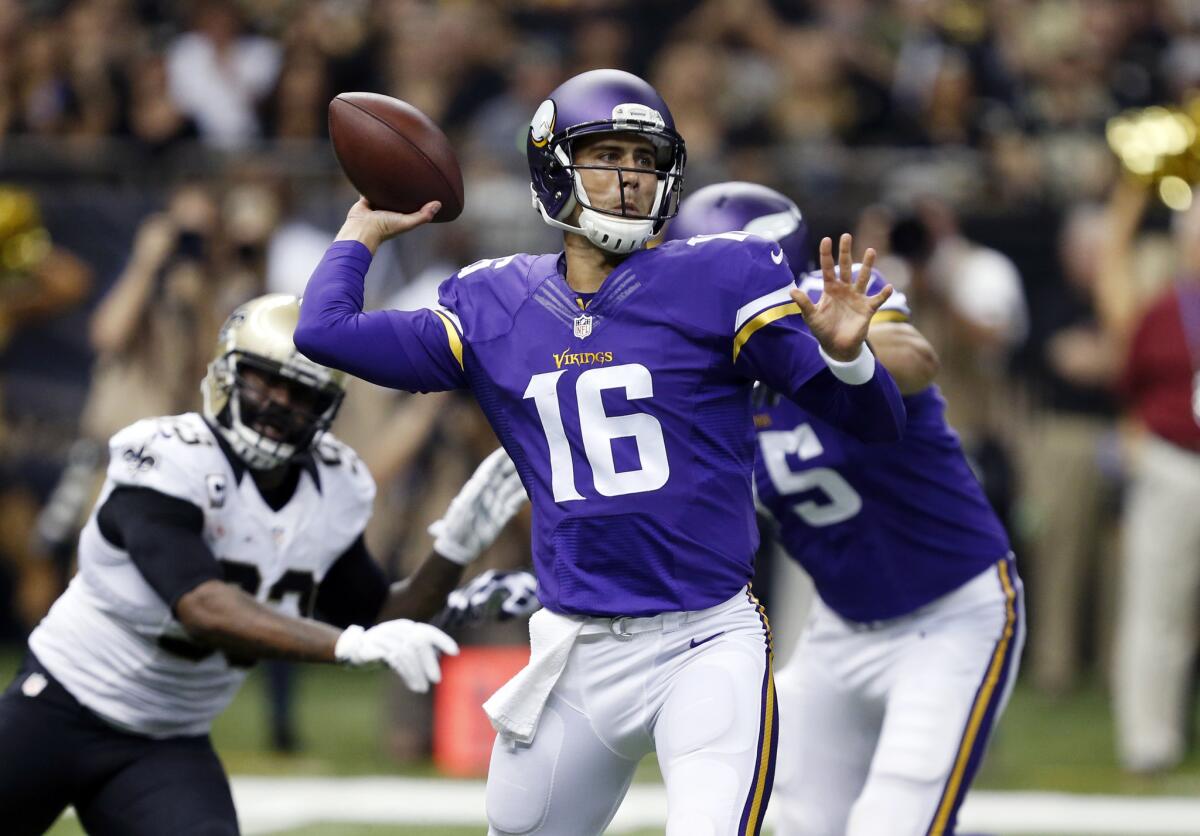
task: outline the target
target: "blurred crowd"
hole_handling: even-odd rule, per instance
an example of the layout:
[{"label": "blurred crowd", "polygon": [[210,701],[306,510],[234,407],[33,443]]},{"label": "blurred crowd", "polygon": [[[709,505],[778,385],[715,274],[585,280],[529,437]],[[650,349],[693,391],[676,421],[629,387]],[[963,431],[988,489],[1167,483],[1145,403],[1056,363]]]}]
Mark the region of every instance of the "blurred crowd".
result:
[{"label": "blurred crowd", "polygon": [[[1122,717],[1122,762],[1145,772],[1172,766],[1184,751],[1200,586],[1200,515],[1200,320],[1189,281],[1200,277],[1200,208],[1172,214],[1153,199],[1153,182],[1124,175],[1105,141],[1106,120],[1130,108],[1181,103],[1200,89],[1200,3],[1188,0],[446,0],[0,0],[0,179],[0,398],[0,629],[13,637],[34,624],[68,576],[74,536],[96,490],[108,435],[141,416],[193,410],[218,324],[237,303],[269,289],[298,293],[353,197],[328,155],[326,106],[342,90],[374,90],[413,102],[447,130],[463,162],[468,199],[463,219],[386,247],[368,277],[368,304],[412,308],[432,303],[438,281],[476,258],[558,248],[558,239],[530,210],[523,144],[529,117],[551,89],[572,73],[608,65],[645,75],[663,94],[689,147],[687,190],[725,178],[760,181],[793,195],[819,235],[847,230],[883,254],[879,267],[911,297],[916,322],[942,356],[939,383],[977,471],[1014,537],[1031,597],[1027,678],[1039,689],[1064,695],[1096,676],[1112,683]],[[335,430],[361,452],[382,487],[371,544],[398,577],[429,548],[425,529],[494,440],[470,400],[454,395],[407,397],[356,383]],[[66,185],[45,175],[115,147],[137,164]],[[527,556],[518,529],[484,566],[520,566]],[[1163,582],[1182,595],[1178,608],[1163,607]],[[1170,474],[1146,469],[1147,448]],[[397,752],[420,750],[420,739],[397,741]]]},{"label": "blurred crowd", "polygon": [[[648,77],[670,103],[688,143],[694,177],[764,179],[763,161],[801,146],[834,154],[842,147],[960,148],[982,153],[989,197],[1010,201],[1100,193],[1108,158],[1098,138],[1106,119],[1123,109],[1175,100],[1200,80],[1200,9],[1190,0],[691,0],[560,2],[556,0],[218,0],[3,0],[0,4],[0,135],[64,138],[80,146],[109,139],[127,139],[151,155],[194,140],[225,150],[247,149],[266,140],[313,141],[326,135],[325,106],[333,93],[355,89],[387,91],[418,106],[444,127],[467,154],[490,156],[506,166],[532,110],[557,79],[594,66],[621,66]],[[956,184],[979,194],[980,182]]]}]

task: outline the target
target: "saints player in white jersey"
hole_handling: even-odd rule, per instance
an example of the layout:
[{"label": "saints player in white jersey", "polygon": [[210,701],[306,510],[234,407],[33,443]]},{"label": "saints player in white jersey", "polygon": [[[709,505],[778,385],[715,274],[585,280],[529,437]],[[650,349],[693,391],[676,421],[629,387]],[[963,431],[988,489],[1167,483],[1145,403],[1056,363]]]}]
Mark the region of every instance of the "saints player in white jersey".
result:
[{"label": "saints player in white jersey", "polygon": [[295,297],[274,293],[239,307],[221,330],[217,353],[202,384],[204,412],[138,421],[112,438],[106,484],[80,538],[78,573],[30,638],[26,663],[0,701],[0,819],[7,834],[40,834],[72,803],[89,834],[222,836],[239,832],[229,785],[207,735],[213,719],[230,703],[253,660],[265,658],[392,667],[415,692],[440,679],[437,652],[458,653],[454,640],[422,620],[437,614],[469,561],[485,548],[526,498],[509,460],[500,450],[484,462],[435,527],[435,551],[407,582],[389,586],[362,541],[376,487],[356,453],[327,432],[344,394],[344,376],[298,355],[292,341],[299,306]]}]

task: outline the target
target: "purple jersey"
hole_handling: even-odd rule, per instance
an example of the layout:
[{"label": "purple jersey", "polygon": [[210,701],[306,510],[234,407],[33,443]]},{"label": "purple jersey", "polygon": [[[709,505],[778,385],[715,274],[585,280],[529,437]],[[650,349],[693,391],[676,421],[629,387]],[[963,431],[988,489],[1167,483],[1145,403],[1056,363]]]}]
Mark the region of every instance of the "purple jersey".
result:
[{"label": "purple jersey", "polygon": [[[755,476],[759,498],[779,523],[783,547],[809,572],[823,601],[844,618],[861,622],[883,620],[909,613],[952,590],[996,563],[1010,550],[1006,534],[966,461],[957,436],[944,419],[945,402],[934,385],[906,398],[907,425],[902,442],[867,446],[812,413],[786,401],[755,415],[759,445]],[[906,321],[909,313],[905,297],[897,291],[876,316],[877,320]],[[800,286],[814,297],[820,296],[820,274],[811,274]],[[873,277],[868,293],[876,293],[883,283]]]},{"label": "purple jersey", "polygon": [[469,387],[520,472],[533,506],[533,557],[543,604],[557,612],[632,616],[706,608],[727,600],[749,581],[757,541],[752,492],[754,433],[751,382],[760,378],[831,422],[865,439],[888,441],[898,438],[905,418],[899,393],[882,367],[863,386],[844,385],[827,369],[788,294],[793,278],[777,246],[739,234],[694,239],[636,252],[624,260],[586,304],[565,282],[563,255],[518,255],[471,264],[440,286],[440,310],[362,312],[362,278],[370,253],[354,241],[334,243],[308,285],[295,340],[305,355],[384,385],[417,391]]}]

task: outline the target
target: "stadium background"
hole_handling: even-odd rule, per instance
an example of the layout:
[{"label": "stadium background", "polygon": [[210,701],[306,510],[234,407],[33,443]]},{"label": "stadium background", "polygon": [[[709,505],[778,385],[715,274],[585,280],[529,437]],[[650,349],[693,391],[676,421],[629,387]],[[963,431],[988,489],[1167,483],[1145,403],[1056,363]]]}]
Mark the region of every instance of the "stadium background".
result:
[{"label": "stadium background", "polygon": [[[1113,338],[1092,311],[1107,218],[1137,216],[1147,189],[1124,175],[1104,136],[1107,120],[1128,110],[1183,102],[1200,84],[1200,5],[1190,0],[812,0],[627,0],[452,2],[408,0],[256,0],[179,3],[162,0],[0,0],[0,397],[0,675],[6,681],[19,660],[21,641],[69,573],[72,532],[89,501],[105,437],[137,416],[191,410],[217,323],[237,302],[268,289],[298,291],[353,198],[328,148],[324,107],[341,90],[375,90],[413,102],[445,128],[462,160],[468,198],[462,219],[391,243],[369,278],[369,304],[418,307],[456,266],[484,257],[557,247],[557,238],[530,210],[522,142],[529,116],[551,88],[572,73],[608,65],[642,74],[660,89],[688,143],[687,191],[716,180],[747,179],[775,186],[797,199],[817,236],[846,230],[885,253],[884,270],[916,299],[917,323],[941,352],[953,418],[1015,540],[1030,595],[1030,638],[1021,682],[977,785],[987,791],[1043,791],[1147,797],[1200,795],[1200,756],[1161,776],[1128,775],[1117,768],[1107,688],[1123,472]],[[216,729],[217,745],[233,775],[432,777],[430,704],[403,694],[382,674],[260,669]],[[371,544],[397,577],[429,547],[424,528],[493,442],[472,405],[456,396],[409,398],[360,385],[352,393],[337,432],[365,455],[382,487]],[[1170,211],[1151,196],[1127,281],[1149,300],[1174,276]],[[1053,429],[1085,422],[1092,470],[1050,502],[1044,475],[1067,462]],[[966,239],[1007,255],[1012,265],[968,276],[966,267],[937,268],[939,244]],[[761,579],[783,645],[795,627],[794,579],[773,572],[768,554]],[[992,823],[992,832],[1200,832],[1155,825],[1152,807],[1140,807],[1144,827],[1108,830]],[[448,833],[480,831],[335,823],[285,833]],[[483,645],[520,643],[522,629],[508,625],[471,630],[465,639]],[[524,561],[520,526],[487,560],[510,568]],[[271,695],[291,676],[295,717],[279,721]],[[1063,542],[1061,520],[1077,511],[1079,542]],[[347,822],[349,804],[317,818]],[[1062,568],[1064,548],[1079,556],[1077,566]],[[79,832],[65,821],[53,833]]]}]

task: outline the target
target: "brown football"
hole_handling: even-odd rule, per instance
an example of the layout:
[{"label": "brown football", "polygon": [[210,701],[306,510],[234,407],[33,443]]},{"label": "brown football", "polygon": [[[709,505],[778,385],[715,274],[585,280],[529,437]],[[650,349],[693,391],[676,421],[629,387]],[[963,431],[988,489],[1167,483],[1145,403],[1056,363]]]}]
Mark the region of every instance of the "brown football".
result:
[{"label": "brown football", "polygon": [[464,199],[462,174],[455,154],[446,136],[434,122],[412,105],[389,96],[366,92],[346,92],[330,101],[328,116],[330,137],[338,162],[350,181],[374,208],[407,213],[415,212],[431,200],[440,200],[442,207],[433,220],[438,223],[452,221],[462,213]]}]

